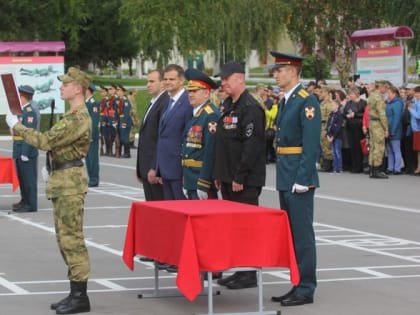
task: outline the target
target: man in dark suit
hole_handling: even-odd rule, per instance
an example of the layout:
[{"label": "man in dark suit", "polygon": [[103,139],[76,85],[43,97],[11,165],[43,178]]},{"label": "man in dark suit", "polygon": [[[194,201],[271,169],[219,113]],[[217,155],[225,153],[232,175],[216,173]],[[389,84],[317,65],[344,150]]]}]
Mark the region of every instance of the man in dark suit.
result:
[{"label": "man in dark suit", "polygon": [[138,179],[143,185],[144,194],[147,201],[158,200],[163,200],[163,189],[156,176],[156,161],[158,134],[159,123],[164,110],[169,101],[169,94],[164,90],[163,83],[163,72],[157,69],[150,72],[147,77],[147,88],[148,92],[152,97],[151,101],[145,113],[139,132],[137,161],[136,170]]},{"label": "man in dark suit", "polygon": [[299,76],[303,58],[296,56],[273,52],[276,62],[273,68],[273,76],[279,86],[284,92],[284,98],[281,103],[277,120],[276,143],[277,162],[276,167],[276,188],[279,192],[280,205],[281,209],[286,210],[289,218],[300,275],[300,282],[285,295],[272,297],[272,301],[279,302],[284,306],[291,306],[312,303],[315,289],[317,284],[316,275],[316,251],[313,224],[315,188],[320,186],[316,166],[321,128],[321,113],[320,106],[314,95],[308,93],[299,82]]},{"label": "man in dark suit", "polygon": [[[21,136],[13,135],[13,157],[15,160],[19,181],[21,197],[20,201],[12,206],[14,212],[33,212],[37,211],[38,204],[37,201],[37,175],[38,153],[38,149],[24,141]],[[18,86],[18,89],[22,106],[22,114],[19,118],[22,123],[25,127],[32,128],[38,130],[39,122],[39,116],[38,109],[33,105],[32,100],[33,95],[35,92],[31,86],[28,85]]]},{"label": "man in dark suit", "polygon": [[178,65],[170,64],[164,69],[164,86],[170,97],[167,107],[160,121],[157,149],[157,171],[163,184],[164,200],[170,200],[187,199],[183,192],[182,177],[181,150],[182,146],[183,134],[186,124],[191,120],[193,108],[190,105],[188,95],[183,86],[185,79],[183,68]]}]

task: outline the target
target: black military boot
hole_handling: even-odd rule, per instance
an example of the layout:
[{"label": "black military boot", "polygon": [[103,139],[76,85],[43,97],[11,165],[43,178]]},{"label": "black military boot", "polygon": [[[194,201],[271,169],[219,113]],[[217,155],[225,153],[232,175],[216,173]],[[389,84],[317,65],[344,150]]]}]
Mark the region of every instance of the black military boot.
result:
[{"label": "black military boot", "polygon": [[124,144],[124,158],[131,158],[130,149],[130,145],[128,144]]},{"label": "black military boot", "polygon": [[71,287],[75,285],[71,282],[70,283],[70,292],[68,296],[58,302],[54,303],[51,304],[50,307],[52,310],[56,310],[59,306],[67,304],[70,301],[71,297],[71,292],[75,289]]},{"label": "black military boot", "polygon": [[90,312],[90,304],[89,299],[87,295],[87,282],[79,282],[71,281],[71,292],[69,298],[65,304],[59,305],[56,309],[56,314],[75,314],[85,312]]},{"label": "black military boot", "polygon": [[372,170],[372,175],[370,175],[370,178],[387,179],[388,177],[384,172],[380,171],[380,168],[378,167],[373,167]]}]

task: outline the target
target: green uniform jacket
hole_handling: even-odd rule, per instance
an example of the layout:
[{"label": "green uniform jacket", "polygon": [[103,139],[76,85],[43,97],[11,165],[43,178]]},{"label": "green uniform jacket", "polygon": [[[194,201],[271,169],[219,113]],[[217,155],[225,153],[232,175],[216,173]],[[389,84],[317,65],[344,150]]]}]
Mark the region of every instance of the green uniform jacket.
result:
[{"label": "green uniform jacket", "polygon": [[[21,155],[27,156],[29,158],[34,158],[38,156],[38,149],[22,140],[18,140],[15,138],[13,142],[13,159],[20,159]],[[31,104],[25,106],[22,110],[21,123],[26,127],[34,129],[37,129],[38,123],[38,115]]]},{"label": "green uniform jacket", "polygon": [[291,191],[293,184],[296,183],[300,185],[312,187],[319,187],[319,180],[316,168],[316,162],[320,147],[319,143],[321,128],[321,114],[319,104],[315,96],[306,92],[300,84],[290,96],[286,104],[281,103],[278,114],[276,140],[277,152],[279,152],[279,147],[285,148],[294,147],[302,147],[302,153],[292,154],[281,154],[277,153],[277,176],[276,187],[278,191]]},{"label": "green uniform jacket", "polygon": [[[220,113],[216,106],[207,101],[192,118],[186,127],[182,145],[183,175],[183,185],[186,190],[195,190],[199,189],[207,192],[210,188],[213,182],[212,172],[213,168],[214,137],[216,132],[217,122],[220,116]],[[202,164],[201,167],[197,165]]]},{"label": "green uniform jacket", "polygon": [[99,130],[100,110],[100,103],[94,99],[93,95],[86,100],[86,105],[92,121],[92,140],[97,142],[99,139]]},{"label": "green uniform jacket", "polygon": [[[90,144],[92,125],[90,116],[84,103],[76,108],[65,113],[60,121],[53,126],[49,131],[42,133],[33,129],[25,127],[19,123],[15,125],[13,129],[16,134],[22,136],[26,142],[44,151],[50,151],[53,161],[60,163],[81,159],[86,156]],[[46,196],[50,199],[65,195],[71,195],[75,194],[86,193],[88,189],[87,175],[85,167],[73,167],[64,169],[51,171],[46,188]]]}]

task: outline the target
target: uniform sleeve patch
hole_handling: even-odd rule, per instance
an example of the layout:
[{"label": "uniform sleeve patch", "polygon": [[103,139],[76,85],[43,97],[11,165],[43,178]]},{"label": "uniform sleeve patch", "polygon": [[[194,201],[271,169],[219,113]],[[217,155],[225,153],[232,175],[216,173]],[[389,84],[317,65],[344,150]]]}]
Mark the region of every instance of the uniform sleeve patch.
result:
[{"label": "uniform sleeve patch", "polygon": [[61,130],[65,128],[66,126],[66,124],[62,121],[60,121],[54,125],[54,129],[59,130]]},{"label": "uniform sleeve patch", "polygon": [[305,116],[308,120],[312,120],[315,116],[315,108],[312,106],[306,106],[305,109]]},{"label": "uniform sleeve patch", "polygon": [[213,121],[212,121],[208,123],[208,129],[211,134],[214,134],[216,132],[217,128],[217,122]]},{"label": "uniform sleeve patch", "polygon": [[254,122],[253,124],[252,122],[248,124],[245,129],[245,135],[248,139],[249,138],[253,135],[254,129]]}]

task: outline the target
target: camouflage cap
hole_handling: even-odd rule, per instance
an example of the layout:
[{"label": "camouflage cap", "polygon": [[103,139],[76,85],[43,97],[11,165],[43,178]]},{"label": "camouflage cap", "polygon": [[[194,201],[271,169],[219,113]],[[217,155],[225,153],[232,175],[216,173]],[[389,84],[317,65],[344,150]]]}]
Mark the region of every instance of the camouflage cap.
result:
[{"label": "camouflage cap", "polygon": [[57,79],[64,83],[75,82],[76,82],[80,83],[83,87],[88,88],[92,79],[92,77],[79,69],[74,67],[69,67],[69,68],[66,74],[58,76]]}]

